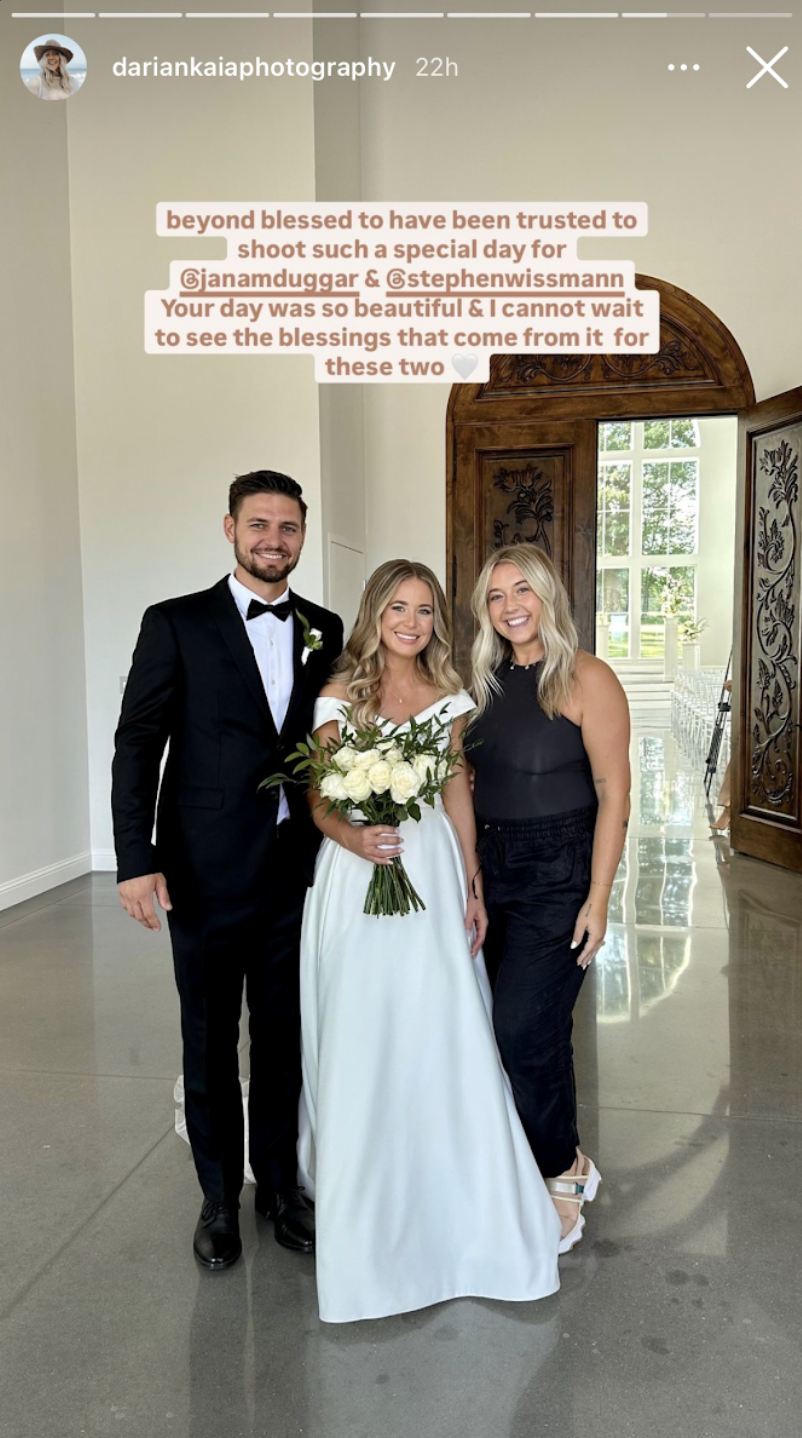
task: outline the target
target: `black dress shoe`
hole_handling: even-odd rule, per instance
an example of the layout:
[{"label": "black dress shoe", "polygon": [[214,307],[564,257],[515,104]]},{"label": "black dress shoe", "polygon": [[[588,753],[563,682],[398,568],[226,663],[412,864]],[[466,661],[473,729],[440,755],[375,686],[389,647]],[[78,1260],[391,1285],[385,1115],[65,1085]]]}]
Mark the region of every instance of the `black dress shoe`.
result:
[{"label": "black dress shoe", "polygon": [[215,1271],[224,1269],[236,1262],[242,1251],[238,1219],[238,1205],[206,1199],[203,1204],[193,1240],[193,1249],[196,1257],[202,1266]]},{"label": "black dress shoe", "polygon": [[315,1245],[315,1231],[313,1207],[300,1188],[277,1191],[270,1191],[258,1186],[255,1197],[255,1209],[264,1217],[273,1219],[276,1241],[283,1246],[296,1252],[313,1253]]}]

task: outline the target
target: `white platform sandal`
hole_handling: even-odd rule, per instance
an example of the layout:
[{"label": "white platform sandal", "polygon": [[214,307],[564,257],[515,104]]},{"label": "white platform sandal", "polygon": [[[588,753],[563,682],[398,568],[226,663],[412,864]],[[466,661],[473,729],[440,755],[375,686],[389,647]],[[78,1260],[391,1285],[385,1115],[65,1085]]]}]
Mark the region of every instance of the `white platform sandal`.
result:
[{"label": "white platform sandal", "polygon": [[564,1173],[556,1178],[547,1180],[547,1187],[552,1197],[561,1201],[577,1204],[577,1218],[575,1224],[560,1240],[558,1251],[560,1255],[567,1253],[581,1240],[585,1223],[582,1211],[583,1203],[592,1201],[596,1196],[601,1179],[598,1169],[589,1157],[582,1155],[587,1159],[588,1169],[581,1174]]}]

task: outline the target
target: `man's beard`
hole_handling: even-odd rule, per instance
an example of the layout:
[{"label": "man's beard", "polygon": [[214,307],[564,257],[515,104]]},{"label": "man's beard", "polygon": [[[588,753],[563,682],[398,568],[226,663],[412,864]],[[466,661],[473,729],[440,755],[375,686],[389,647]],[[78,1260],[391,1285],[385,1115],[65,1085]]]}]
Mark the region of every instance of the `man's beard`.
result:
[{"label": "man's beard", "polygon": [[277,583],[287,578],[297,565],[300,555],[293,559],[288,555],[284,560],[272,563],[260,560],[244,553],[235,545],[235,555],[238,565],[251,576],[264,583]]}]

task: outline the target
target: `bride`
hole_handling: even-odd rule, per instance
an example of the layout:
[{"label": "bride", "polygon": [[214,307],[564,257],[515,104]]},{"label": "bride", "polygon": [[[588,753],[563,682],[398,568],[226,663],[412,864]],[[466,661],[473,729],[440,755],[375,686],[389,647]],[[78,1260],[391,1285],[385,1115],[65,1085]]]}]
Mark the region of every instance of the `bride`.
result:
[{"label": "bride", "polygon": [[[465,767],[456,770],[435,807],[395,828],[354,824],[310,794],[315,822],[325,835],[304,916],[301,956],[303,1084],[299,1146],[300,1177],[316,1203],[318,1298],[321,1319],[333,1323],[398,1314],[460,1296],[532,1301],[557,1290],[560,1223],[520,1124],[495,1046],[490,1015],[490,993],[480,948],[487,924],[475,849],[475,823]],[[367,583],[356,622],[333,681],[323,691],[314,710],[315,740],[339,739],[339,724],[381,722],[390,730],[433,715],[451,721],[451,748],[459,750],[472,702],[450,662],[450,636],[444,596],[436,577],[422,564],[394,560],[379,567]],[[363,907],[372,864],[388,864],[398,853],[426,909],[403,916],[366,916]]]}]

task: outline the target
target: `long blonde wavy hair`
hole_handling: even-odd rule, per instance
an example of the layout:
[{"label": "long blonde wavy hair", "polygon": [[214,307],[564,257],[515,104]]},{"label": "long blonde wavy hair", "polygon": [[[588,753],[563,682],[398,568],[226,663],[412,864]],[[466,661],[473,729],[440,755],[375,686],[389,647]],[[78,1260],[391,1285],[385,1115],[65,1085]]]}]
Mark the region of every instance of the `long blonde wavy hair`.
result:
[{"label": "long blonde wavy hair", "polygon": [[404,560],[392,560],[380,565],[369,578],[362,596],[356,621],[332,677],[345,686],[354,724],[358,726],[375,720],[380,711],[381,686],[385,663],[381,634],[382,615],[392,600],[400,584],[409,579],[416,579],[427,585],[432,595],[434,622],[432,637],[424,650],[416,657],[417,669],[421,679],[430,684],[442,695],[458,693],[463,683],[451,663],[451,629],[444,593],[436,577],[428,567],[420,563]]},{"label": "long blonde wavy hair", "polygon": [[512,645],[494,629],[489,614],[488,599],[496,566],[505,563],[515,565],[541,602],[539,636],[545,652],[538,684],[539,704],[550,719],[559,714],[568,704],[571,696],[578,639],[566,590],[554,566],[546,554],[535,545],[526,543],[504,547],[493,552],[478,577],[472,597],[472,608],[479,627],[472,651],[472,686],[477,705],[476,717],[487,709],[496,693],[502,692],[496,671],[512,654]]},{"label": "long blonde wavy hair", "polygon": [[59,70],[55,74],[47,68],[47,49],[42,55],[38,63],[43,79],[46,88],[62,88],[67,95],[75,92],[76,82],[68,70],[66,58],[59,52]]}]

